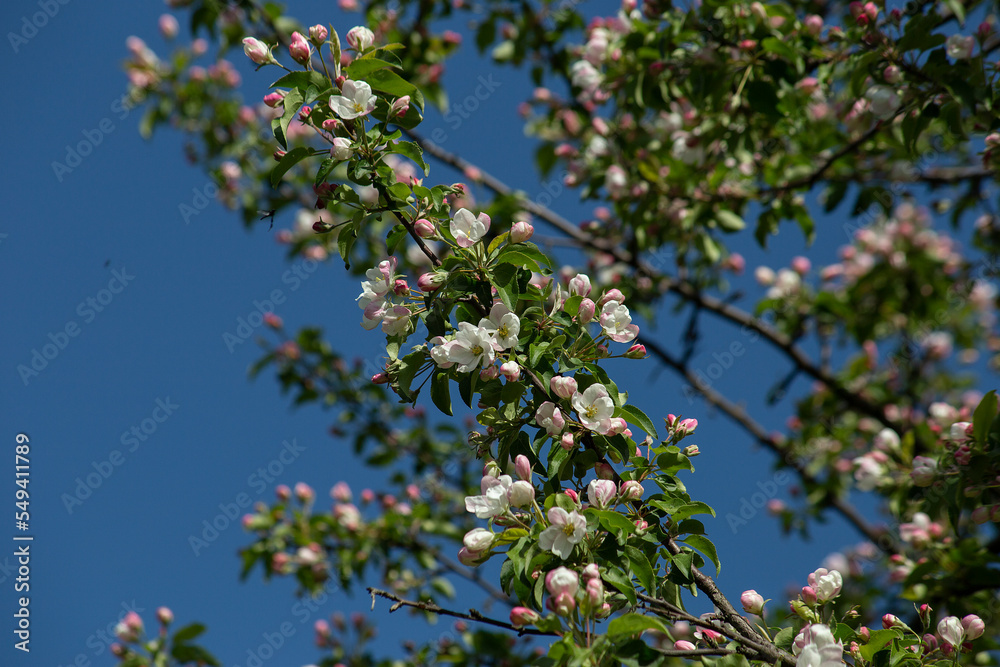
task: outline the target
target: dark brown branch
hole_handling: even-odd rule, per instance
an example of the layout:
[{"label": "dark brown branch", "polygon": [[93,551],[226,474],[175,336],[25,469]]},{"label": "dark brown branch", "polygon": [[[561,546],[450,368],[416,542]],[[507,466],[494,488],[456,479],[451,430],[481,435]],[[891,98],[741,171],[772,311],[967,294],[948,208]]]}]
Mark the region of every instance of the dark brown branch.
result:
[{"label": "dark brown branch", "polygon": [[441,607],[433,603],[407,600],[387,591],[371,587],[366,589],[370,593],[372,600],[372,610],[374,610],[376,596],[390,600],[394,602],[389,611],[392,613],[405,606],[436,614],[454,617],[477,622],[514,631],[522,635],[553,636],[561,636],[556,632],[545,632],[529,628],[518,628],[509,623],[486,617],[474,609],[470,609],[468,613],[452,611]]},{"label": "dark brown branch", "polygon": [[[702,386],[697,377],[686,365],[674,357],[657,343],[641,336],[637,341],[642,343],[651,354],[681,375],[704,396],[707,402],[721,410],[762,445],[781,457],[784,464],[793,469],[804,482],[820,484],[818,480],[807,471],[805,463],[801,461],[790,452],[777,444],[764,427],[750,417],[745,410],[709,386]],[[868,523],[856,508],[843,498],[833,496],[829,498],[830,505],[849,523],[864,536],[888,554],[898,553],[898,548],[888,531],[877,528]]]},{"label": "dark brown branch", "polygon": [[[886,426],[902,432],[902,427],[887,418],[882,407],[843,386],[831,375],[812,362],[794,343],[789,337],[746,312],[714,297],[705,295],[689,282],[661,274],[645,262],[623,248],[594,237],[558,214],[532,201],[522,199],[521,205],[531,213],[587,247],[610,254],[616,259],[637,268],[657,282],[665,283],[665,289],[704,309],[758,333],[791,358],[799,369],[825,385],[838,397],[854,409],[877,420]],[[428,153],[446,163],[463,171],[474,165],[457,155],[443,149],[409,130],[408,135]],[[481,175],[480,180],[486,187],[501,196],[514,196],[514,191],[500,180],[479,168],[475,167]],[[853,149],[873,134],[880,126],[875,126],[861,138],[848,145]],[[848,151],[846,147],[827,160],[831,164]],[[817,180],[830,165],[822,166],[814,175]],[[805,178],[807,183],[813,176]]]}]

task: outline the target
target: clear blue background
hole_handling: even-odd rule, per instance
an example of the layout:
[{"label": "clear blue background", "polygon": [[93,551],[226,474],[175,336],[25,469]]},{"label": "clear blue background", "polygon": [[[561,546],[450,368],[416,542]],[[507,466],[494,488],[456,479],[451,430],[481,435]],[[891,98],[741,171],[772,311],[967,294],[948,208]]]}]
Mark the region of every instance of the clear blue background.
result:
[{"label": "clear blue background", "polygon": [[[126,607],[138,610],[150,627],[156,606],[168,605],[182,624],[200,619],[210,627],[204,643],[226,665],[246,665],[248,652],[289,621],[295,633],[266,664],[307,664],[318,659],[310,626],[335,610],[368,610],[368,598],[335,593],[314,613],[296,607],[291,581],[239,583],[237,549],[249,542],[236,520],[196,557],[188,541],[241,493],[270,501],[275,483],[309,482],[323,499],[332,483],[348,477],[356,489],[380,480],[352,459],[347,445],[328,436],[329,416],[314,405],[294,412],[267,373],[252,384],[245,373],[260,351],[252,339],[230,353],[221,337],[277,289],[287,300],[274,309],[291,329],[318,323],[346,355],[378,360],[380,337],[357,326],[356,280],[345,277],[340,261],[330,261],[294,291],[284,281],[284,252],[264,226],[247,234],[235,214],[214,202],[185,224],[178,207],[191,204],[210,180],[183,160],[181,135],[162,130],[148,143],[138,136],[139,110],[124,115],[115,104],[127,89],[122,69],[127,35],[138,34],[163,57],[170,51],[155,29],[161,3],[86,3],[65,3],[16,53],[7,37],[0,47],[6,96],[4,208],[0,224],[0,271],[4,292],[0,377],[3,417],[0,444],[0,662],[4,665],[112,665],[105,638]],[[700,419],[698,474],[687,478],[692,494],[712,504],[723,518],[773,477],[771,456],[700,401],[688,402],[677,377],[649,362],[627,366],[632,400],[657,420],[669,411]],[[775,521],[760,513],[735,536],[722,518],[708,524],[723,559],[722,588],[735,599],[747,587],[780,601],[786,585],[800,586],[825,555],[857,541],[856,535],[834,518],[811,544],[781,538]],[[422,130],[445,129],[445,144],[533,197],[543,192],[515,108],[532,91],[521,71],[495,70],[500,89],[456,130],[433,112]],[[781,429],[786,410],[761,409],[763,391],[788,370],[765,342],[750,343],[734,328],[705,319],[705,338],[691,366],[704,370],[735,340],[748,349],[714,385],[738,398],[769,428]],[[31,655],[13,650],[13,591],[14,436],[22,431],[31,437]],[[826,219],[813,249],[805,249],[799,231],[789,226],[767,254],[744,244],[749,268],[761,262],[780,267],[802,250],[817,263],[829,262],[847,238],[839,221]],[[445,80],[456,101],[470,94],[493,66],[477,57],[468,38],[462,56],[449,60]],[[375,610],[386,651],[396,653],[402,636],[436,637],[451,626],[387,616],[387,603]],[[26,385],[17,370],[71,322],[81,331]],[[83,503],[68,510],[63,498],[118,449],[124,460]],[[286,439],[305,448],[260,495],[248,477],[277,458]],[[357,19],[329,13],[330,2],[293,2],[289,12],[307,24],[332,21],[344,33]],[[122,434],[152,417],[159,399],[178,406],[134,452],[122,445]],[[99,145],[60,180],[52,166],[103,123]],[[80,306],[106,289],[116,270],[135,277],[92,320]],[[3,2],[0,20],[4,33],[20,32],[39,4]],[[273,76],[256,73],[239,56],[245,98],[259,100]],[[668,345],[679,339],[684,321],[664,313],[654,331]],[[574,221],[590,216],[565,189],[552,206]],[[451,182],[460,178],[437,164],[430,179]],[[275,231],[292,225],[291,213],[276,220]],[[744,279],[751,295],[760,289]]]}]

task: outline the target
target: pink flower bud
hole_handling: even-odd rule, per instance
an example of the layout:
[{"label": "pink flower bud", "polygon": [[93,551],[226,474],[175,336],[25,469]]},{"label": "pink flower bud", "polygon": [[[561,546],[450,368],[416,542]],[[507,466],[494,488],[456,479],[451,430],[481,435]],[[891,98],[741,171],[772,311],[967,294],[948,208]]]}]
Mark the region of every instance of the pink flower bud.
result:
[{"label": "pink flower bud", "polygon": [[447,280],[447,275],[442,273],[434,272],[422,274],[418,279],[418,288],[424,292],[433,292],[440,288]]},{"label": "pink flower bud", "polygon": [[165,607],[159,607],[156,612],[156,615],[161,624],[168,625],[172,623],[174,619],[174,615],[171,609]]},{"label": "pink flower bud", "polygon": [[563,492],[572,499],[575,503],[579,504],[579,497],[576,491],[572,489],[567,489]]},{"label": "pink flower bud", "polygon": [[511,624],[516,628],[520,628],[537,623],[542,618],[538,613],[530,609],[523,607],[516,607],[511,610],[510,615]]},{"label": "pink flower bud", "polygon": [[401,278],[394,281],[393,291],[395,295],[400,296],[405,296],[409,294],[410,290],[406,280]]},{"label": "pink flower bud", "polygon": [[268,93],[268,94],[264,96],[264,104],[272,108],[272,109],[280,104],[283,99],[285,99],[285,95],[284,91],[279,90],[272,93]]},{"label": "pink flower bud", "polygon": [[962,626],[965,628],[965,638],[971,641],[980,637],[984,634],[985,628],[985,623],[981,618],[974,614],[970,614],[961,619]]},{"label": "pink flower bud", "polygon": [[748,590],[743,592],[740,599],[744,609],[747,613],[759,615],[763,612],[764,601],[761,595],[754,590]]},{"label": "pink flower bud", "polygon": [[167,40],[172,40],[177,36],[179,29],[178,21],[172,14],[162,14],[159,18],[158,25],[162,36]]},{"label": "pink flower bud", "polygon": [[686,447],[683,451],[684,455],[690,458],[700,455],[700,449],[698,445],[691,445]]},{"label": "pink flower bud", "polygon": [[803,256],[795,256],[791,262],[791,266],[794,271],[800,275],[805,275],[811,270],[811,263],[809,259]]},{"label": "pink flower bud", "polygon": [[275,61],[266,44],[255,38],[251,37],[243,38],[244,52],[255,64],[260,65],[268,64]]},{"label": "pink flower bud", "polygon": [[305,123],[310,115],[312,111],[312,107],[307,106],[303,106],[299,111],[298,118],[300,122]]},{"label": "pink flower bud", "polygon": [[588,581],[592,579],[600,579],[600,570],[599,566],[595,563],[590,563],[583,569],[582,575],[585,581]]},{"label": "pink flower bud", "polygon": [[612,288],[605,293],[597,303],[597,307],[602,308],[607,303],[611,301],[615,301],[619,303],[624,303],[625,299],[623,293],[616,288]]},{"label": "pink flower bud", "polygon": [[389,383],[390,379],[386,372],[381,372],[376,374],[371,377],[371,383],[378,385],[385,384]]},{"label": "pink flower bud", "polygon": [[303,482],[300,482],[295,485],[294,490],[295,495],[302,503],[311,502],[315,497],[315,492],[309,485]]},{"label": "pink flower bud", "polygon": [[327,27],[320,24],[318,24],[309,28],[309,38],[315,42],[323,42],[327,40],[328,36],[328,31]]},{"label": "pink flower bud", "polygon": [[479,552],[474,552],[463,546],[459,551],[457,557],[460,562],[465,565],[475,567],[482,563],[482,554]]},{"label": "pink flower bud", "polygon": [[531,238],[533,234],[533,227],[529,222],[519,221],[512,226],[509,238],[510,243],[521,243],[525,242]]},{"label": "pink flower bud", "polygon": [[589,503],[598,509],[605,509],[611,506],[612,503],[617,495],[617,489],[613,480],[598,479],[589,482],[587,494]]},{"label": "pink flower bud", "polygon": [[339,502],[350,502],[352,495],[350,487],[345,481],[339,481],[331,489],[330,494],[333,499]]},{"label": "pink flower bud", "polygon": [[642,532],[648,528],[648,524],[645,520],[641,519],[637,519],[634,523],[638,531]]},{"label": "pink flower bud", "polygon": [[578,387],[576,380],[572,377],[560,376],[554,376],[550,381],[550,389],[558,396],[565,399],[570,399],[577,392]]},{"label": "pink flower bud", "polygon": [[525,455],[521,454],[516,456],[515,461],[515,468],[517,476],[522,480],[527,481],[531,481],[532,477],[532,471],[530,461]]},{"label": "pink flower bud", "polygon": [[287,485],[281,484],[276,487],[275,490],[276,497],[281,501],[287,501],[291,496],[291,489]]},{"label": "pink flower bud", "polygon": [[611,465],[605,462],[598,462],[595,466],[595,472],[598,478],[606,480],[610,480],[614,479],[615,472]]},{"label": "pink flower bud", "polygon": [[901,626],[902,624],[899,618],[892,614],[885,614],[882,618],[882,625],[884,629],[889,629],[893,627]]},{"label": "pink flower bud", "polygon": [[311,55],[311,47],[305,37],[297,31],[292,33],[291,41],[289,47],[289,52],[292,59],[301,64],[307,63]]},{"label": "pink flower bud", "polygon": [[266,325],[274,329],[278,329],[282,328],[283,324],[282,319],[278,316],[271,312],[269,312],[264,314],[263,319]]},{"label": "pink flower bud", "polygon": [[408,112],[411,99],[409,95],[405,95],[397,99],[392,104],[389,113],[390,118],[399,116],[403,116]]},{"label": "pink flower bud", "polygon": [[436,235],[435,225],[428,220],[423,218],[417,220],[414,224],[414,229],[418,236],[425,239],[432,238]]},{"label": "pink flower bud", "polygon": [[275,161],[279,161],[286,155],[286,151],[280,149],[276,149],[273,153],[272,156]]},{"label": "pink flower bud", "polygon": [[560,443],[561,447],[568,451],[575,449],[575,445],[573,436],[571,432],[567,432],[562,435]]},{"label": "pink flower bud", "polygon": [[513,482],[508,495],[509,504],[515,507],[521,508],[529,506],[535,498],[535,489],[529,481],[521,480]]},{"label": "pink flower bud", "polygon": [[357,26],[348,31],[346,36],[346,40],[351,47],[359,51],[363,51],[371,46],[374,41],[374,33],[366,27],[362,26]]},{"label": "pink flower bud", "polygon": [[508,361],[500,366],[500,373],[505,377],[508,382],[515,382],[520,378],[521,368],[515,361]]},{"label": "pink flower bud", "polygon": [[496,366],[490,365],[480,371],[480,379],[485,380],[490,380],[495,379],[499,376],[499,372]]},{"label": "pink flower bud", "polygon": [[817,600],[816,591],[810,586],[804,586],[801,591],[801,597],[802,601],[811,606],[815,604]]},{"label": "pink flower bud", "polygon": [[580,302],[578,314],[578,321],[582,324],[586,324],[593,320],[596,310],[596,304],[590,298],[585,298]]},{"label": "pink flower bud", "polygon": [[932,652],[938,648],[938,641],[936,637],[932,634],[923,634],[922,643],[928,652]]},{"label": "pink flower bud", "polygon": [[643,359],[646,357],[647,353],[645,346],[641,344],[633,344],[626,352],[624,356],[629,359]]},{"label": "pink flower bud", "polygon": [[327,131],[332,132],[336,131],[340,124],[340,123],[337,119],[329,118],[323,121],[321,125],[322,128]]},{"label": "pink flower bud", "polygon": [[629,480],[621,482],[621,488],[620,490],[622,498],[626,501],[634,501],[641,500],[644,494],[644,488],[640,482],[633,480]]},{"label": "pink flower bud", "polygon": [[333,138],[330,150],[330,156],[335,159],[341,161],[350,159],[352,157],[354,150],[353,144],[351,140],[345,137],[336,137]]},{"label": "pink flower bud", "polygon": [[692,642],[685,640],[679,640],[674,643],[674,648],[677,650],[691,651],[696,650],[696,646]]}]

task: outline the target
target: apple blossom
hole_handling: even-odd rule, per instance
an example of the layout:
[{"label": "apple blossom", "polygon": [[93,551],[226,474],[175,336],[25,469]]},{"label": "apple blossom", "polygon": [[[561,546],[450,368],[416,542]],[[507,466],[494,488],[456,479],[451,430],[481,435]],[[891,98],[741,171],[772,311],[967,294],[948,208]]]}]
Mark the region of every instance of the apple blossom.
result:
[{"label": "apple blossom", "polygon": [[382,324],[382,330],[389,336],[397,336],[404,335],[409,327],[410,323],[411,312],[407,307],[400,305],[396,305],[386,311],[383,317]]},{"label": "apple blossom", "polygon": [[371,87],[367,83],[350,80],[346,80],[341,91],[342,95],[332,95],[329,100],[329,106],[336,115],[345,120],[353,119],[367,115],[374,110],[377,98],[373,95]]},{"label": "apple blossom", "polygon": [[332,141],[332,146],[330,150],[330,156],[337,160],[349,160],[353,154],[353,144],[350,139],[343,137],[335,137]]},{"label": "apple blossom", "polygon": [[251,37],[247,37],[242,40],[244,47],[244,52],[255,64],[260,65],[268,64],[276,62],[273,57],[268,46],[258,39]]},{"label": "apple blossom", "polygon": [[502,364],[499,369],[501,375],[505,377],[508,382],[515,382],[520,378],[521,368],[515,361],[509,361]]},{"label": "apple blossom", "polygon": [[674,643],[674,648],[678,650],[692,651],[696,649],[696,645],[689,641],[685,640],[679,640]]},{"label": "apple blossom", "polygon": [[346,35],[346,40],[350,46],[358,51],[363,51],[370,47],[374,42],[374,34],[369,28],[362,26],[356,26],[348,31]]},{"label": "apple blossom", "polygon": [[282,91],[277,91],[264,96],[263,101],[268,107],[274,108],[281,104],[283,100],[285,93]]},{"label": "apple blossom", "polygon": [[565,450],[570,451],[575,448],[575,444],[574,437],[572,432],[567,432],[562,434],[560,441],[560,446]]},{"label": "apple blossom", "polygon": [[420,290],[424,292],[432,292],[437,290],[446,282],[448,277],[446,273],[436,272],[429,272],[418,277],[417,285]]},{"label": "apple blossom", "polygon": [[560,566],[548,572],[545,578],[545,586],[550,595],[554,597],[565,593],[571,597],[575,596],[579,588],[579,575],[574,571],[569,569],[564,566]]},{"label": "apple blossom", "polygon": [[754,590],[748,590],[743,592],[740,599],[743,607],[746,612],[751,614],[760,615],[762,614],[764,605],[764,600],[762,596]]},{"label": "apple blossom", "polygon": [[474,528],[467,533],[463,538],[463,543],[466,548],[473,552],[482,552],[489,548],[492,544],[494,537],[493,533],[487,529],[479,528]]},{"label": "apple blossom", "polygon": [[512,478],[506,474],[498,477],[484,476],[481,489],[484,495],[465,497],[466,510],[481,519],[489,519],[506,513],[510,504],[508,496],[513,484]]},{"label": "apple blossom", "polygon": [[808,576],[809,585],[816,591],[816,598],[818,602],[826,602],[838,596],[841,590],[843,583],[843,579],[841,573],[836,570],[828,570],[825,568],[820,568]]},{"label": "apple blossom", "polygon": [[613,340],[622,343],[632,341],[638,334],[638,326],[631,323],[631,318],[627,307],[616,301],[610,301],[604,304],[599,320],[605,334]]},{"label": "apple blossom", "polygon": [[483,561],[483,553],[469,550],[467,547],[463,546],[459,551],[457,557],[460,563],[465,564],[463,565],[474,567],[480,565]]},{"label": "apple blossom", "polygon": [[467,322],[459,322],[459,330],[451,344],[447,349],[447,360],[456,364],[459,372],[466,373],[494,362],[494,353],[493,342],[489,331],[481,327],[476,327]]},{"label": "apple blossom", "polygon": [[961,619],[962,626],[965,630],[966,639],[972,641],[982,636],[985,631],[985,623],[980,617],[974,614],[969,614]]},{"label": "apple blossom", "polygon": [[421,218],[414,223],[414,229],[418,236],[425,239],[434,237],[436,234],[436,229],[433,223],[426,219]]},{"label": "apple blossom", "polygon": [[643,359],[646,357],[647,353],[645,346],[641,344],[634,344],[624,353],[625,358],[632,359]]},{"label": "apple blossom", "polygon": [[307,63],[311,56],[311,47],[305,37],[297,31],[292,33],[291,39],[289,47],[289,52],[292,59],[301,64]]},{"label": "apple blossom", "polygon": [[620,303],[624,302],[625,298],[622,292],[616,288],[612,288],[606,292],[596,304],[598,308],[603,308],[605,304],[611,301],[616,301]]},{"label": "apple blossom", "polygon": [[519,480],[513,483],[508,494],[508,498],[510,505],[519,508],[526,507],[531,504],[535,497],[535,490],[533,486],[529,481]]},{"label": "apple blossom", "polygon": [[975,44],[975,37],[971,36],[965,36],[958,34],[953,34],[947,38],[945,46],[946,50],[948,56],[955,60],[965,60],[971,57]]},{"label": "apple blossom", "polygon": [[836,667],[843,664],[844,648],[842,642],[836,639],[828,626],[814,623],[803,628],[796,637],[791,650],[798,658],[796,663],[798,667]]},{"label": "apple blossom", "polygon": [[388,116],[391,118],[399,116],[403,116],[408,112],[411,99],[409,95],[403,95],[392,102]]},{"label": "apple blossom", "polygon": [[328,31],[327,27],[321,24],[317,24],[310,27],[308,31],[310,38],[315,42],[323,42],[327,40],[328,36]]},{"label": "apple blossom", "polygon": [[586,298],[580,302],[577,316],[580,323],[583,324],[587,324],[593,319],[596,308],[595,302],[590,299]]},{"label": "apple blossom", "polygon": [[634,501],[641,500],[645,492],[643,485],[639,482],[634,480],[621,481],[620,492],[623,500],[628,501]]},{"label": "apple blossom", "polygon": [[569,282],[570,295],[586,297],[590,294],[592,288],[590,278],[586,275],[581,273],[576,275]]},{"label": "apple blossom", "polygon": [[530,609],[523,607],[514,607],[510,613],[510,618],[511,624],[516,628],[520,628],[537,623],[542,618],[538,613]]},{"label": "apple blossom", "polygon": [[586,519],[576,511],[568,512],[557,506],[553,506],[548,512],[547,516],[551,525],[539,534],[539,545],[543,550],[550,551],[564,560],[569,557],[575,545],[582,541],[586,534]]},{"label": "apple blossom", "polygon": [[878,85],[873,85],[865,93],[865,97],[870,103],[870,107],[873,114],[878,118],[884,120],[892,117],[896,112],[900,105],[900,99],[896,92],[890,87]]},{"label": "apple blossom", "polygon": [[551,391],[561,398],[570,399],[577,392],[578,388],[577,382],[574,378],[565,376],[558,375],[551,378],[550,385]]},{"label": "apple blossom", "polygon": [[535,421],[538,426],[545,429],[551,435],[557,435],[562,432],[565,426],[565,420],[559,408],[552,402],[546,401],[541,404],[537,410],[535,416]]},{"label": "apple blossom", "polygon": [[472,212],[464,208],[460,208],[455,214],[450,224],[450,231],[459,246],[465,248],[470,247],[482,239],[488,231],[491,223],[490,217],[486,213],[481,213],[477,216],[473,216]]},{"label": "apple blossom", "polygon": [[502,303],[496,303],[492,307],[488,318],[481,319],[479,323],[480,328],[485,329],[490,335],[494,342],[494,348],[500,350],[516,348],[520,331],[520,319]]},{"label": "apple blossom", "polygon": [[855,459],[854,463],[856,467],[854,474],[856,482],[857,488],[862,491],[872,491],[878,486],[885,473],[885,468],[869,454],[865,454]]},{"label": "apple blossom", "polygon": [[525,242],[531,238],[534,231],[533,227],[529,222],[520,221],[513,224],[508,238],[511,243],[521,243]]},{"label": "apple blossom", "polygon": [[586,428],[596,431],[608,430],[614,409],[614,404],[603,384],[595,383],[582,392],[576,392],[571,399],[572,406],[578,413],[581,422]]},{"label": "apple blossom", "polygon": [[590,482],[587,490],[588,500],[591,505],[598,509],[606,509],[612,505],[614,500],[617,495],[617,489],[613,480],[597,479]]},{"label": "apple blossom", "polygon": [[960,647],[966,635],[966,631],[960,619],[954,616],[948,616],[938,622],[937,632],[942,641],[946,642],[953,647]]},{"label": "apple blossom", "polygon": [[520,480],[528,481],[530,482],[532,478],[532,467],[530,461],[524,454],[518,454],[515,459],[515,467],[516,473]]},{"label": "apple blossom", "polygon": [[156,610],[156,614],[157,618],[161,624],[165,625],[169,625],[173,622],[174,618],[174,614],[170,608],[163,606],[165,607],[160,607]]},{"label": "apple blossom", "polygon": [[303,503],[311,502],[315,497],[315,492],[309,485],[303,482],[299,482],[294,487],[294,495]]}]

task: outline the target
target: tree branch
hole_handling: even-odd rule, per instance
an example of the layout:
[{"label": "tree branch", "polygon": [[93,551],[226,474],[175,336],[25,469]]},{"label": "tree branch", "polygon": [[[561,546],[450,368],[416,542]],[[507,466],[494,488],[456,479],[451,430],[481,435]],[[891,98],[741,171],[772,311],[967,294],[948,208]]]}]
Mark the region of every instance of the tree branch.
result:
[{"label": "tree branch", "polygon": [[518,628],[509,623],[485,617],[479,612],[473,609],[466,613],[445,609],[433,603],[407,600],[387,591],[372,587],[367,587],[372,599],[372,610],[374,610],[376,596],[390,600],[395,603],[390,608],[390,613],[397,611],[401,607],[409,607],[441,615],[449,616],[486,624],[514,631],[521,635],[554,636],[561,636],[556,632],[545,632],[529,628]]}]

